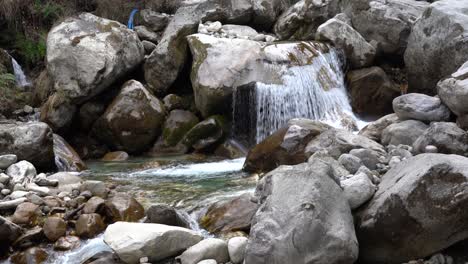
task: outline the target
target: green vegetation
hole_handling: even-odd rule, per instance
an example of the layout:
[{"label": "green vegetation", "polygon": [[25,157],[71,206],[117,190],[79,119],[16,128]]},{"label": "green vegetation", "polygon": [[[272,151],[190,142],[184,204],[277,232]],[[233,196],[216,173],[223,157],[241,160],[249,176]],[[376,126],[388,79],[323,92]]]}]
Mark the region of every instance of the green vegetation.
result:
[{"label": "green vegetation", "polygon": [[29,66],[33,66],[38,63],[42,62],[46,54],[46,47],[45,34],[40,35],[35,38],[31,38],[26,36],[22,34],[18,34],[15,40],[15,48],[25,63]]},{"label": "green vegetation", "polygon": [[14,75],[9,73],[2,73],[4,74],[0,74],[0,88],[2,89],[2,93],[8,93],[7,88],[12,86],[15,85],[16,79]]}]

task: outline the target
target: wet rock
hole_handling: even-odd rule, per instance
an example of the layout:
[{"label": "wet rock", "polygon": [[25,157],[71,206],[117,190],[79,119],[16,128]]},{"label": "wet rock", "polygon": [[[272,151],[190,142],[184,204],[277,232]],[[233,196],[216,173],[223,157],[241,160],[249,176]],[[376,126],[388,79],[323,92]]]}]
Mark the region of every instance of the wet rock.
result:
[{"label": "wet rock", "polygon": [[10,166],[17,162],[18,159],[16,155],[12,154],[8,154],[6,155],[0,155],[0,169],[5,170],[3,169],[7,169]]},{"label": "wet rock", "polygon": [[54,148],[55,160],[59,170],[64,171],[82,171],[87,169],[87,167],[78,154],[65,140],[65,139],[55,133],[53,136],[54,144]]},{"label": "wet rock", "polygon": [[328,165],[318,160],[313,162],[292,166],[282,166],[267,174],[257,186],[256,195],[261,205],[254,219],[249,241],[246,250],[245,263],[306,263],[311,260],[319,260],[324,263],[353,263],[358,257],[358,243],[355,236],[353,221],[348,202],[340,188],[331,177],[332,173]]},{"label": "wet rock", "polygon": [[21,252],[15,253],[15,254],[11,256],[11,263],[13,264],[36,263],[44,263],[48,258],[48,254],[45,250],[38,247],[33,247]]},{"label": "wet rock", "polygon": [[274,33],[281,39],[314,39],[315,34],[318,27],[329,19],[340,13],[340,2],[335,0],[327,0],[319,2],[303,0],[297,2],[279,16],[274,26]]},{"label": "wet rock", "polygon": [[118,151],[114,152],[110,152],[105,155],[101,160],[104,161],[113,161],[111,162],[120,161],[124,161],[128,160],[129,156],[128,153],[127,153],[123,151]]},{"label": "wet rock", "polygon": [[426,1],[419,1],[407,0],[403,1],[397,0],[358,0],[345,3],[345,13],[351,17],[354,28],[369,42],[375,46],[379,54],[403,54],[407,46],[408,38],[412,28],[416,21],[421,15],[428,5]]},{"label": "wet rock", "polygon": [[371,45],[350,25],[336,18],[332,18],[318,27],[315,39],[321,41],[329,41],[333,43],[335,47],[342,49],[345,53],[347,59],[350,61],[353,68],[361,68],[371,66],[374,60],[375,54],[376,53],[375,48]]},{"label": "wet rock", "polygon": [[185,134],[197,124],[199,120],[192,112],[181,110],[172,110],[169,114],[164,124],[162,136],[166,145],[171,146],[175,146],[178,142],[182,140]]},{"label": "wet rock", "polygon": [[376,142],[360,135],[356,135],[351,132],[343,130],[335,129],[329,129],[316,137],[309,142],[308,143],[305,149],[305,155],[311,156],[317,152],[323,152],[335,158],[339,158],[343,153],[349,153],[352,149],[356,149],[360,148],[372,150],[378,153],[385,153],[384,147]]},{"label": "wet rock", "polygon": [[80,189],[81,192],[88,191],[90,191],[93,196],[97,196],[103,198],[107,198],[108,193],[109,191],[106,186],[104,182],[98,181],[84,181],[81,186]]},{"label": "wet rock", "polygon": [[66,251],[74,249],[79,247],[80,243],[80,241],[79,237],[73,236],[63,236],[65,237],[61,237],[55,242],[54,246],[54,250],[61,251]]},{"label": "wet rock", "polygon": [[217,147],[214,153],[215,155],[223,157],[230,159],[234,159],[241,158],[246,156],[248,150],[243,146],[234,140],[232,140],[228,139]]},{"label": "wet rock", "polygon": [[227,243],[224,240],[216,238],[207,238],[192,246],[185,251],[180,256],[176,258],[182,264],[197,264],[200,260],[213,259],[220,263],[225,263],[230,260],[229,255]]},{"label": "wet rock", "polygon": [[173,226],[178,226],[182,227],[189,228],[189,224],[180,217],[176,210],[172,207],[163,204],[151,205],[146,212],[147,219],[146,217],[145,223],[152,223],[168,225]]},{"label": "wet rock", "polygon": [[[141,257],[148,257],[150,262],[156,262],[176,255],[190,247],[196,244],[203,239],[201,236],[194,231],[183,228],[157,224],[118,222],[109,226],[106,230],[104,236],[104,240],[118,255],[121,259],[127,263],[137,263]],[[158,247],[158,251],[153,249]]]},{"label": "wet rock", "polygon": [[9,248],[13,243],[15,241],[20,237],[22,232],[21,227],[0,216],[0,237],[2,238],[0,241],[0,256],[4,256],[8,251]]},{"label": "wet rock", "polygon": [[448,108],[458,116],[463,116],[468,114],[468,107],[466,106],[466,102],[468,99],[468,60],[454,73],[448,78],[439,82],[437,85],[438,94],[444,104],[448,106]]},{"label": "wet rock", "polygon": [[70,173],[66,172],[60,172],[54,174],[47,177],[47,179],[55,181],[59,182],[58,183],[57,191],[61,192],[70,192],[70,193],[74,190],[79,190],[83,180],[75,174]]},{"label": "wet rock", "polygon": [[40,122],[32,122],[26,123],[6,121],[0,121],[0,155],[9,154],[16,154],[19,160],[27,160],[39,168],[46,168],[44,169],[55,167],[54,161],[53,144],[53,136],[52,131],[47,124]]},{"label": "wet rock", "polygon": [[44,241],[45,237],[44,238],[44,233],[42,228],[38,226],[35,227],[35,228],[27,230],[17,239],[15,241],[13,245],[14,248],[17,249],[23,250],[39,244]]},{"label": "wet rock", "polygon": [[400,95],[400,91],[398,87],[379,66],[372,67],[348,72],[347,76],[348,88],[350,92],[351,104],[355,112],[359,114],[368,114],[377,115],[386,114],[392,112],[392,103],[393,99]]},{"label": "wet rock", "polygon": [[199,123],[194,126],[186,133],[184,138],[182,142],[183,144],[196,150],[202,150],[207,148],[218,142],[222,138],[224,134],[223,128],[224,122],[221,117],[217,116],[213,116]]},{"label": "wet rock", "polygon": [[228,240],[228,247],[229,255],[230,259],[233,264],[238,264],[242,263],[244,259],[245,251],[248,241],[249,240],[245,237],[234,237]]},{"label": "wet rock", "polygon": [[124,194],[116,194],[115,196],[108,199],[103,206],[99,209],[99,214],[103,215],[106,222],[114,223],[118,221],[135,222],[144,217],[145,213],[143,206],[131,196]]},{"label": "wet rock", "polygon": [[431,145],[436,147],[437,151],[440,153],[450,154],[467,155],[468,153],[468,136],[467,132],[460,128],[454,123],[448,122],[433,122],[429,127],[413,144],[413,151],[416,153],[424,153],[426,147]]},{"label": "wet rock", "polygon": [[203,260],[197,263],[198,264],[218,264],[218,262],[216,260],[212,259],[206,259],[208,260]]},{"label": "wet rock", "polygon": [[372,200],[356,214],[356,233],[359,241],[360,251],[360,259],[364,263],[401,263],[414,259],[425,258],[468,237],[468,230],[466,224],[462,224],[467,212],[459,209],[466,206],[468,202],[465,192],[468,180],[468,173],[467,169],[468,159],[462,156],[438,154],[421,154],[400,163],[393,167],[383,176],[377,192]]},{"label": "wet rock", "polygon": [[124,262],[120,259],[116,253],[107,251],[103,251],[94,255],[82,263],[85,264],[124,264]]},{"label": "wet rock", "polygon": [[256,172],[269,171],[275,168],[279,165],[292,165],[301,163],[306,161],[308,157],[305,152],[305,149],[308,143],[323,132],[330,128],[330,126],[320,122],[304,119],[294,119],[289,121],[287,126],[280,129],[252,148],[248,154],[244,166],[244,170],[251,172]]},{"label": "wet rock", "polygon": [[88,214],[96,213],[97,212],[99,207],[105,204],[105,200],[100,197],[94,196],[95,197],[91,197],[86,203],[83,209],[83,213]]},{"label": "wet rock", "polygon": [[399,119],[403,120],[412,119],[429,122],[434,121],[448,121],[450,117],[450,111],[441,101],[438,97],[432,97],[427,95],[414,93],[410,93],[398,97],[394,99],[393,104],[393,108]]},{"label": "wet rock", "polygon": [[101,140],[111,147],[131,153],[138,153],[147,150],[160,134],[164,120],[165,113],[164,106],[161,101],[148,92],[144,86],[139,82],[132,80],[124,84],[121,91],[104,113],[95,123],[93,129],[93,134],[100,140]]},{"label": "wet rock", "polygon": [[166,96],[165,96],[163,100],[165,106],[168,112],[176,109],[180,109],[187,110],[190,108],[190,102],[187,102],[186,98],[181,97],[175,94],[170,94]]},{"label": "wet rock", "polygon": [[107,228],[106,227],[100,215],[98,214],[92,213],[94,214],[82,214],[78,219],[75,225],[77,235],[82,238],[90,238],[94,237],[105,230]]},{"label": "wet rock", "polygon": [[61,218],[57,217],[48,217],[45,221],[43,227],[44,235],[50,240],[48,241],[54,242],[58,240],[58,239],[66,234],[67,225],[65,221]]},{"label": "wet rock", "polygon": [[399,122],[398,116],[395,114],[389,114],[375,121],[370,123],[362,129],[360,130],[358,134],[366,137],[377,142],[381,142],[381,136],[384,129],[390,125]]},{"label": "wet rock", "polygon": [[92,100],[87,102],[81,106],[79,110],[79,114],[80,128],[84,131],[88,132],[92,127],[92,126],[97,119],[105,112],[106,108],[105,104],[100,102],[96,100]]},{"label": "wet rock", "polygon": [[61,23],[52,28],[48,35],[47,42],[47,69],[54,82],[54,87],[57,92],[65,94],[73,103],[81,103],[91,98],[106,89],[119,78],[130,72],[144,60],[144,49],[136,33],[120,23],[95,16],[89,13],[83,13],[78,16],[67,18]]},{"label": "wet rock", "polygon": [[376,187],[365,173],[358,173],[354,175],[341,181],[340,181],[344,196],[346,197],[348,201],[350,206],[353,210],[359,207],[372,198],[376,190]]},{"label": "wet rock", "polygon": [[33,164],[27,161],[23,160],[8,167],[8,168],[5,173],[11,177],[9,183],[12,187],[13,186],[17,184],[26,184],[32,182],[37,175],[36,169]]},{"label": "wet rock", "polygon": [[258,206],[256,203],[252,202],[252,194],[244,194],[240,196],[228,201],[215,203],[209,207],[205,215],[200,220],[200,224],[211,233],[225,233],[235,231],[244,231],[248,233],[250,230],[252,218],[257,210]]},{"label": "wet rock", "polygon": [[[439,80],[453,73],[468,60],[468,55],[464,50],[468,49],[468,44],[465,39],[468,29],[468,20],[467,13],[468,3],[465,1],[450,0],[446,1],[437,1],[431,4],[423,13],[412,29],[411,34],[408,40],[408,47],[405,54],[405,63],[408,73],[408,79],[410,90],[419,92],[436,94],[436,85]],[[444,25],[443,30],[440,29],[442,24]]]},{"label": "wet rock", "polygon": [[32,203],[26,202],[24,202],[17,207],[11,219],[13,223],[24,226],[32,227],[37,225],[39,221],[39,216],[40,218],[41,214],[39,206]]},{"label": "wet rock", "polygon": [[419,136],[421,136],[428,127],[427,125],[420,121],[414,120],[408,120],[398,123],[392,124],[383,130],[382,135],[382,144],[387,145],[393,145],[397,146],[401,144],[406,145],[413,145],[413,144]]}]

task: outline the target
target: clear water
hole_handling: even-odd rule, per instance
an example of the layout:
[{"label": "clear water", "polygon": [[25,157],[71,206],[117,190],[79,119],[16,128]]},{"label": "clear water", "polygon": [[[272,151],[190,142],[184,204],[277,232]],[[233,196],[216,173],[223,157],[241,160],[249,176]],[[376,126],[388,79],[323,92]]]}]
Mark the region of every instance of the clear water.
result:
[{"label": "clear water", "polygon": [[[259,82],[247,92],[237,89],[234,95],[234,131],[238,130],[242,131],[242,126],[245,126],[245,114],[236,114],[236,110],[243,113],[247,111],[250,128],[246,133],[254,133],[246,137],[254,137],[253,143],[258,143],[286,124],[292,118],[307,118],[321,121],[336,127],[351,130],[357,130],[365,125],[353,114],[346,89],[340,53],[334,49],[323,52],[317,49],[317,55],[309,64],[300,66],[293,66],[281,64],[270,64],[272,72],[283,72],[282,84],[267,84]],[[235,128],[241,126],[240,130]]]}]

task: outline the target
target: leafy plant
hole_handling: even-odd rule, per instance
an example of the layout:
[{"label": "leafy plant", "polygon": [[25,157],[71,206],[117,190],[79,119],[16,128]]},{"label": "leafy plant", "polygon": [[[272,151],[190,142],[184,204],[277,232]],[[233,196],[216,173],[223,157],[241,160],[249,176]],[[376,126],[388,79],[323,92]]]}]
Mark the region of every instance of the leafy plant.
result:
[{"label": "leafy plant", "polygon": [[50,22],[52,22],[58,19],[64,12],[63,7],[60,5],[51,1],[47,1],[35,0],[34,5],[34,11],[44,20]]},{"label": "leafy plant", "polygon": [[4,74],[0,74],[0,87],[9,87],[15,84],[16,80],[15,75],[8,73],[2,73]]},{"label": "leafy plant", "polygon": [[34,39],[21,34],[18,34],[16,38],[15,46],[18,52],[25,62],[29,65],[34,65],[37,63],[42,61],[46,54],[46,46],[45,37],[41,36],[38,37],[37,40]]}]

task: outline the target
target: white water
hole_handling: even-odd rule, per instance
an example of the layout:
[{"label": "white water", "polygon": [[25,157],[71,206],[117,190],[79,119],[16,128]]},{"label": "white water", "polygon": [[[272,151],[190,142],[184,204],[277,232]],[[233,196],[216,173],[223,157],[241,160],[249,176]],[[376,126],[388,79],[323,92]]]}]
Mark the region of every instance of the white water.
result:
[{"label": "white water", "polygon": [[16,81],[17,85],[21,87],[30,86],[31,84],[27,79],[27,78],[22,68],[16,60],[12,57],[11,58],[14,70],[15,78],[16,76]]},{"label": "white water", "polygon": [[167,167],[151,169],[130,173],[130,177],[145,176],[149,176],[180,177],[208,177],[212,175],[217,175],[221,173],[228,173],[232,172],[241,171],[246,158],[240,158],[238,159],[230,160],[226,160],[215,162],[200,163],[179,165],[171,167]]},{"label": "white water", "polygon": [[48,261],[45,263],[52,264],[75,263],[82,263],[91,257],[98,253],[108,251],[112,251],[110,247],[104,242],[104,235],[102,234],[94,238],[86,241],[81,241],[82,245],[78,248],[67,252],[59,253],[55,256],[50,256]]},{"label": "white water", "polygon": [[[243,116],[236,113],[236,108],[250,107],[249,111],[251,126],[250,130],[255,131],[247,137],[254,137],[254,142],[258,143],[275,131],[283,126],[292,118],[307,118],[324,122],[335,127],[355,130],[364,125],[353,113],[347,93],[339,53],[332,48],[329,52],[323,53],[317,50],[318,56],[314,58],[311,64],[303,66],[271,65],[273,71],[284,72],[282,79],[283,84],[266,84],[258,82],[249,92],[248,99],[240,95],[234,95],[234,126],[238,123],[242,123]],[[238,102],[239,98],[248,102]]]}]

